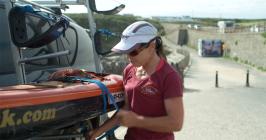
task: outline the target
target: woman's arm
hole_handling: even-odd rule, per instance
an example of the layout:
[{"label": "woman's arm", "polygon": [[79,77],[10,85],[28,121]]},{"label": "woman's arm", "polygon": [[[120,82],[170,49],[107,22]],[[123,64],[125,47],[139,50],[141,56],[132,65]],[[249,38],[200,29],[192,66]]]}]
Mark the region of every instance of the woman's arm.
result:
[{"label": "woman's arm", "polygon": [[166,116],[158,117],[150,117],[142,116],[130,111],[126,111],[122,110],[117,114],[120,124],[129,127],[137,127],[142,128],[153,131],[160,132],[167,132],[180,131],[182,127],[183,123],[184,113],[182,97],[177,97],[173,98],[165,99],[164,102],[166,109],[167,114]]},{"label": "woman's arm", "polygon": [[106,121],[103,125],[98,128],[95,129],[91,131],[87,134],[86,140],[94,140],[105,132],[109,130],[115,126],[118,125],[117,119],[115,115],[113,117]]},{"label": "woman's arm", "polygon": [[[119,123],[118,119],[117,114],[114,114],[110,119],[105,122],[104,123],[103,125],[98,128],[93,130],[88,133],[86,140],[94,140],[105,132],[118,125],[119,125]],[[127,110],[128,108],[128,103],[127,96],[128,95],[124,94],[125,96],[125,103],[123,107],[122,108],[123,110]]]}]

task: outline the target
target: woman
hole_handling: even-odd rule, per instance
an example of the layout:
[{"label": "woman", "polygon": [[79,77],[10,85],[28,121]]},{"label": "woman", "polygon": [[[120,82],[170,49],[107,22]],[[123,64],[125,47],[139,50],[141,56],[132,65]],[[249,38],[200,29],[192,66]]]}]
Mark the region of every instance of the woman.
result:
[{"label": "woman", "polygon": [[180,131],[182,127],[184,114],[182,97],[183,93],[182,82],[180,77],[177,73],[162,57],[162,43],[161,38],[157,36],[157,29],[150,23],[143,21],[139,21],[130,25],[123,31],[121,41],[111,50],[115,52],[127,54],[130,63],[124,70],[124,79],[123,79],[125,90],[125,106],[113,117],[100,127],[90,132],[89,133],[87,139],[93,140],[108,130],[117,125],[129,127],[125,136],[125,140],[173,140],[174,138],[173,131]]}]

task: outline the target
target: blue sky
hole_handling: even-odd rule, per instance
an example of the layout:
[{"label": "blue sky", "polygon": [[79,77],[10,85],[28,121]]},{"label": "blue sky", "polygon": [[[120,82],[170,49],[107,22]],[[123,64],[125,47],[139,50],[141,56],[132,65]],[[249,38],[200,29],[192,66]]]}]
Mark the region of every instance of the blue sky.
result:
[{"label": "blue sky", "polygon": [[[141,16],[145,17],[156,16],[185,16],[199,17],[232,18],[266,18],[266,0],[96,0],[99,9],[109,9],[114,6],[122,3],[126,5],[126,8],[119,14],[132,14]],[[77,7],[72,8],[68,11],[77,13],[86,11],[85,8]]]}]

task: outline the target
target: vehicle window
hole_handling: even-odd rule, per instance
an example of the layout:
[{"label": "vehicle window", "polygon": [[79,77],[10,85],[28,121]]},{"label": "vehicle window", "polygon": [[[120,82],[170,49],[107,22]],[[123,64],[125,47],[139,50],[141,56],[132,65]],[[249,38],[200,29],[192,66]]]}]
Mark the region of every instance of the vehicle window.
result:
[{"label": "vehicle window", "polygon": [[[69,50],[71,55],[67,55],[44,59],[27,62],[25,66],[27,72],[38,70],[46,69],[52,67],[62,67],[71,66],[74,62],[77,49],[77,34],[74,28],[70,27],[66,30],[65,34],[49,44],[46,45],[38,48],[30,48],[22,49],[21,53],[22,51],[23,58],[28,58],[35,57],[52,54],[57,52]],[[33,36],[39,35],[44,33],[46,31],[51,27],[51,23],[49,21],[38,18],[40,17],[31,16],[27,16],[26,19],[27,38],[33,38]]]}]

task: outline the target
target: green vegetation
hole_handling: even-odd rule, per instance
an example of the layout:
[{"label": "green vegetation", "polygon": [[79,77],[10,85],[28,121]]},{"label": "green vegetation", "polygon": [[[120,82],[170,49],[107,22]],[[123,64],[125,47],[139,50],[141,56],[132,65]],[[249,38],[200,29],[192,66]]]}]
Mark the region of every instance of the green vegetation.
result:
[{"label": "green vegetation", "polygon": [[[160,34],[163,35],[165,34],[164,28],[163,27],[158,21],[149,19],[145,19],[131,15],[104,15],[96,14],[95,17],[95,21],[98,29],[105,28],[115,33],[121,34],[124,29],[129,25],[134,22],[140,20],[144,20],[149,22],[153,24],[158,29]],[[67,14],[67,16],[68,16],[78,23],[80,25],[85,28],[87,28],[89,24],[88,22],[87,15],[85,14]]]},{"label": "green vegetation", "polygon": [[238,61],[240,59],[236,56],[234,57],[233,58],[234,61]]},{"label": "green vegetation", "polygon": [[266,25],[265,24],[265,19],[249,19],[251,20],[245,19],[240,19],[242,20],[238,19],[236,20],[235,20],[238,25],[243,27],[247,27],[255,25],[262,26]]},{"label": "green vegetation", "polygon": [[[104,46],[101,51],[105,52],[109,51],[112,47],[120,41],[120,36],[123,30],[129,25],[136,21],[140,20],[144,20],[149,22],[153,24],[158,30],[160,35],[164,35],[165,33],[163,26],[157,21],[148,19],[144,19],[140,17],[138,17],[131,15],[104,15],[96,14],[94,16],[97,27],[97,29],[107,29],[112,32],[116,34],[117,36],[102,35],[101,40],[102,45]],[[68,16],[76,22],[76,23],[85,28],[88,28],[89,25],[87,15],[85,14],[67,14],[67,16]]]},{"label": "green vegetation", "polygon": [[198,21],[199,24],[207,26],[217,26],[217,22],[222,20],[226,20],[227,19],[213,18],[195,18],[194,20]]},{"label": "green vegetation", "polygon": [[262,26],[266,24],[266,20],[264,19],[233,19],[217,18],[192,18],[194,19],[194,23],[195,23],[206,26],[217,26],[217,22],[220,21],[234,21],[236,25],[236,26],[245,27],[246,27],[254,25],[260,25]]},{"label": "green vegetation", "polygon": [[240,63],[247,65],[248,65],[261,71],[266,72],[266,67],[261,66],[257,66],[251,62],[247,60],[243,60],[236,56],[235,57],[231,57],[227,55],[228,56],[224,56],[224,58],[230,60]]},{"label": "green vegetation", "polygon": [[[266,32],[262,32],[264,33],[261,33],[261,36],[266,39]],[[266,45],[266,40],[264,40],[263,44]]]},{"label": "green vegetation", "polygon": [[[266,32],[264,32],[261,34],[265,39],[266,37]],[[265,45],[265,42],[264,43]]]},{"label": "green vegetation", "polygon": [[238,40],[236,40],[235,43],[236,47],[238,44]]},{"label": "green vegetation", "polygon": [[257,69],[265,72],[266,70],[266,68],[261,66],[260,65]]}]

